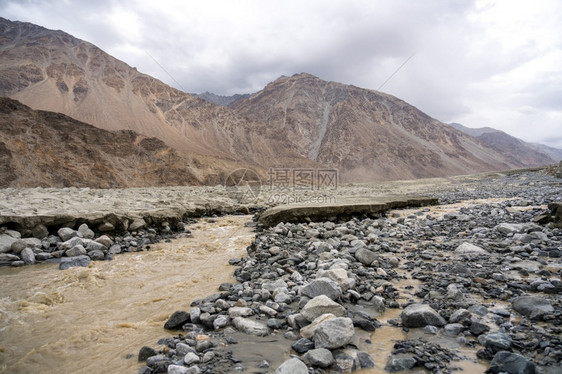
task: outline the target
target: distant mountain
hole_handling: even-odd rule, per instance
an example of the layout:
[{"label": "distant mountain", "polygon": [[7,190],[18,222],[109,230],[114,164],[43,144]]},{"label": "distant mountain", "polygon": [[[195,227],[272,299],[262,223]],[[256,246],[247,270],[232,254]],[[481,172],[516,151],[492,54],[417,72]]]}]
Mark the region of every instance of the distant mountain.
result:
[{"label": "distant mountain", "polygon": [[338,168],[344,180],[357,181],[414,178],[449,175],[510,168],[520,166],[519,162],[507,159],[469,136],[432,118],[398,98],[383,93],[334,82],[328,82],[304,73],[288,77],[282,77],[269,84],[262,90],[246,99],[238,101],[231,106],[238,115],[246,117],[255,122],[268,124],[263,130],[268,138],[284,139],[293,152],[330,167]]},{"label": "distant mountain", "polygon": [[194,95],[204,100],[214,104],[227,107],[239,100],[247,98],[251,96],[251,94],[237,94],[230,96],[224,96],[218,95],[208,92],[203,93]]},{"label": "distant mountain", "polygon": [[502,131],[488,127],[478,128],[469,128],[457,123],[450,123],[451,126],[479,139],[482,143],[494,149],[514,162],[519,162],[523,164],[522,166],[538,166],[552,164],[562,159],[562,150],[550,147],[540,144],[529,143],[508,134]]},{"label": "distant mountain", "polygon": [[334,82],[328,82],[308,74],[297,74],[291,77],[281,77],[250,97],[223,98],[210,94],[205,95],[207,99],[222,102],[217,105],[173,88],[112,57],[95,46],[61,31],[53,31],[30,23],[14,22],[0,18],[0,95],[16,99],[32,108],[58,112],[105,130],[132,130],[139,136],[155,137],[195,162],[189,164],[195,178],[193,183],[205,183],[211,180],[208,173],[213,169],[218,180],[233,167],[244,166],[255,168],[263,175],[271,167],[298,168],[338,168],[342,182],[383,180],[443,176],[513,168],[527,165],[525,160],[503,155],[495,148],[438,121],[398,98],[380,92]]},{"label": "distant mountain", "polygon": [[194,158],[172,149],[159,139],[144,136],[130,130],[108,131],[83,123],[62,114],[44,111],[36,111],[14,100],[7,98],[0,98],[0,188],[13,187],[67,187],[71,186],[101,188],[111,188],[207,184],[217,182],[212,180],[220,171],[236,166],[231,164],[214,165],[203,157]]}]

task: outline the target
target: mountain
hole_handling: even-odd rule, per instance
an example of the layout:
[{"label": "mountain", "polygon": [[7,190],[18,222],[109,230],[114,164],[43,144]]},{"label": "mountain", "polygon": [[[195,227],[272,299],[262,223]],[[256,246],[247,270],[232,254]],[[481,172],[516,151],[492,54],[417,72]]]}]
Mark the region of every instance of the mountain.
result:
[{"label": "mountain", "polygon": [[562,150],[546,146],[547,145],[529,143],[508,134],[502,131],[488,127],[476,128],[469,128],[457,123],[450,123],[451,126],[465,133],[475,137],[489,147],[494,149],[514,162],[518,162],[525,166],[538,166],[552,164],[562,159]]},{"label": "mountain", "polygon": [[218,182],[211,180],[222,171],[237,166],[226,163],[222,165],[211,162],[203,157],[193,158],[171,148],[159,139],[144,136],[130,130],[108,131],[81,122],[59,113],[33,110],[15,100],[0,97],[0,188],[13,187],[67,187],[71,186],[101,188],[111,188],[207,184]]},{"label": "mountain", "polygon": [[[242,165],[254,168],[263,175],[271,167],[298,168],[337,168],[342,182],[402,179],[452,175],[513,168],[526,165],[521,160],[505,157],[494,148],[432,118],[398,98],[380,92],[323,80],[308,74],[297,74],[291,77],[281,77],[253,95],[233,101],[209,94],[206,99],[227,102],[229,106],[217,105],[173,88],[112,57],[97,47],[61,31],[50,30],[29,23],[15,22],[0,18],[0,95],[16,99],[34,109],[61,113],[104,130],[130,130],[142,136],[158,138],[171,148],[192,159],[205,160],[206,164],[192,163],[192,169],[204,176],[211,169],[222,175],[228,172],[225,165]],[[208,177],[200,177],[198,181],[203,183]]]},{"label": "mountain", "polygon": [[150,137],[157,137],[170,146],[181,151],[225,160],[238,161],[257,167],[261,164],[275,163],[284,160],[290,165],[297,161],[307,163],[296,155],[285,152],[283,147],[264,139],[256,129],[257,125],[237,116],[227,108],[213,104],[173,88],[154,78],[139,72],[125,63],[112,57],[94,45],[76,38],[62,31],[49,30],[29,23],[15,22],[0,18],[0,96],[11,97],[35,109],[59,112],[106,130],[131,130]]},{"label": "mountain", "polygon": [[204,100],[214,104],[227,107],[239,100],[247,98],[251,96],[250,94],[237,94],[230,96],[224,96],[218,95],[208,92],[203,93],[194,95]]},{"label": "mountain", "polygon": [[382,179],[403,179],[471,173],[490,170],[506,169],[522,165],[506,158],[469,136],[428,116],[416,108],[397,98],[383,93],[334,82],[327,82],[308,74],[303,73],[288,77],[282,77],[269,84],[262,90],[246,99],[238,101],[231,106],[236,113],[253,121],[267,122],[269,126],[265,129],[267,138],[286,139],[288,147],[297,154],[330,167],[338,167],[344,180],[363,181]]}]

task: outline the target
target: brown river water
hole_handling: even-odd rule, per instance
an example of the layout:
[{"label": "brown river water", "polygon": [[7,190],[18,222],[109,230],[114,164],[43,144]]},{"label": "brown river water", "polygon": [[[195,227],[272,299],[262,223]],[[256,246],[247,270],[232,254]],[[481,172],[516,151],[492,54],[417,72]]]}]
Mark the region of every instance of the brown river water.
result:
[{"label": "brown river water", "polygon": [[[88,268],[73,268],[59,272],[57,264],[44,264],[19,268],[0,268],[0,373],[86,373],[103,372],[135,374],[142,365],[136,359],[138,350],[144,345],[155,347],[159,338],[173,335],[162,328],[164,323],[175,310],[189,310],[192,301],[216,292],[221,283],[234,281],[232,274],[235,268],[227,264],[230,258],[243,256],[255,234],[244,225],[252,216],[231,216],[218,218],[212,224],[205,218],[190,227],[193,237],[178,238],[171,242],[154,245],[149,251],[116,255],[113,261],[93,262]],[[229,346],[235,357],[241,358],[249,370],[266,358],[274,368],[290,355],[290,346],[282,336],[259,338],[237,334],[238,345]],[[390,309],[379,319],[384,325],[371,334],[357,334],[358,344],[374,356],[377,367],[360,373],[384,373],[384,366],[395,341],[409,336],[400,329],[388,326],[386,319],[399,317],[400,309]],[[455,364],[470,373],[484,372],[485,366],[470,360]],[[414,281],[410,280],[396,286],[404,296],[404,301],[412,297],[403,287],[409,284],[416,285]],[[361,344],[367,337],[373,341],[370,345]]]}]

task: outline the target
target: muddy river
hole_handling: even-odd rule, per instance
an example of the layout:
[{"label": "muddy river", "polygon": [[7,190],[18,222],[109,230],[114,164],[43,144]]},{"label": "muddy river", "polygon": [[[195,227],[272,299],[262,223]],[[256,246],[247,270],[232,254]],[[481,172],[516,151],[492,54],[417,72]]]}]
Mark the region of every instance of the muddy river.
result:
[{"label": "muddy river", "polygon": [[[243,256],[254,235],[250,228],[243,227],[251,216],[231,216],[216,219],[213,223],[204,218],[190,228],[194,237],[177,238],[171,242],[154,245],[150,251],[117,255],[113,261],[94,262],[88,267],[59,271],[57,264],[44,264],[19,268],[0,267],[0,373],[85,373],[106,372],[135,374],[141,366],[137,361],[137,352],[142,345],[156,346],[157,339],[172,335],[162,327],[170,314],[179,309],[189,310],[191,301],[216,292],[221,283],[234,281],[232,274],[235,268],[227,264],[230,258]],[[261,338],[236,336],[240,344],[231,347],[235,356],[247,361],[247,368],[256,367],[249,362],[268,359],[274,368],[289,355],[289,346],[282,336]],[[400,310],[391,308],[379,319],[384,326],[369,335],[360,335],[360,339],[371,338],[372,344],[366,347],[376,361],[377,368],[361,373],[384,373],[384,366],[395,341],[408,337],[401,329],[388,326],[386,319],[398,317]],[[468,372],[484,372],[485,366],[470,360],[457,363]],[[403,287],[414,283],[406,281],[398,286],[405,301],[414,296]]]}]

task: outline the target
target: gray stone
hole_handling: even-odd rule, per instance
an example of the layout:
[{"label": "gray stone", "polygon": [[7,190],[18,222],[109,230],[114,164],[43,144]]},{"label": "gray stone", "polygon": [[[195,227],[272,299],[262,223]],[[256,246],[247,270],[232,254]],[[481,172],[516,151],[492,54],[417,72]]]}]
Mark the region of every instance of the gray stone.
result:
[{"label": "gray stone", "polygon": [[376,295],[369,300],[368,305],[374,309],[377,313],[382,314],[385,312],[386,308],[384,298],[380,296]]},{"label": "gray stone", "polygon": [[169,318],[165,324],[164,323],[164,328],[167,329],[171,330],[178,329],[186,323],[190,322],[190,314],[185,311],[175,311]]},{"label": "gray stone", "polygon": [[494,374],[500,373],[519,374],[535,374],[536,372],[535,364],[523,356],[515,353],[504,351],[496,353],[493,359],[490,364],[490,368],[487,372]]},{"label": "gray stone", "polygon": [[357,260],[359,261],[363,264],[367,266],[371,265],[377,258],[377,256],[375,252],[369,250],[369,249],[363,247],[358,249],[357,250],[354,255]]},{"label": "gray stone", "polygon": [[108,251],[109,254],[117,254],[121,253],[122,250],[121,245],[117,244],[112,244]]},{"label": "gray stone", "polygon": [[312,340],[305,338],[300,338],[294,343],[291,346],[294,351],[300,354],[305,353],[314,348],[314,343]]},{"label": "gray stone", "polygon": [[350,318],[344,317],[336,317],[338,318],[329,319],[319,324],[319,326],[315,329],[313,339],[315,344],[315,348],[322,348],[333,349],[342,347],[351,342],[355,332],[353,322]]},{"label": "gray stone", "polygon": [[275,374],[308,374],[308,368],[300,359],[296,358],[291,358],[282,363],[275,371]]},{"label": "gray stone", "polygon": [[225,315],[219,315],[213,322],[213,328],[216,330],[218,330],[227,326],[230,324],[230,317]]},{"label": "gray stone", "polygon": [[338,299],[342,294],[342,290],[340,286],[336,282],[329,278],[318,278],[305,285],[301,289],[301,294],[312,299],[317,296],[324,295],[328,297],[333,300]]},{"label": "gray stone", "polygon": [[[338,368],[338,373],[349,373],[357,371],[356,360],[352,355],[345,351],[338,351],[334,353],[335,366]],[[353,351],[349,353],[354,353]]]},{"label": "gray stone", "polygon": [[338,284],[344,293],[349,289],[355,286],[355,279],[348,277],[347,270],[340,268],[332,268],[334,269],[322,270],[317,271],[317,278],[321,278],[324,277],[329,278],[333,280],[338,283]]},{"label": "gray stone", "polygon": [[448,336],[455,336],[459,334],[460,332],[464,330],[464,325],[463,325],[459,323],[452,323],[444,326],[444,334]]},{"label": "gray stone", "polygon": [[115,226],[112,223],[108,222],[104,222],[98,226],[98,231],[105,232],[107,232],[115,230]]},{"label": "gray stone", "polygon": [[482,248],[471,243],[465,242],[461,244],[455,249],[455,253],[463,255],[488,255],[489,253],[485,250]]},{"label": "gray stone", "polygon": [[168,366],[167,371],[168,374],[185,374],[189,373],[189,368],[184,366],[176,365],[172,364]]},{"label": "gray stone", "polygon": [[417,361],[410,355],[391,355],[388,360],[385,366],[385,371],[392,372],[396,372],[408,370],[415,366]]},{"label": "gray stone", "polygon": [[95,235],[93,231],[89,228],[87,224],[83,223],[85,224],[80,225],[78,229],[78,231],[82,236],[84,238],[89,239],[93,239]]},{"label": "gray stone", "polygon": [[25,241],[20,239],[14,241],[11,246],[11,251],[15,253],[16,254],[20,254],[25,248],[29,247],[28,243]]},{"label": "gray stone", "polygon": [[20,260],[20,257],[16,255],[8,253],[0,253],[0,262],[11,262]]},{"label": "gray stone", "polygon": [[315,319],[308,325],[299,330],[302,337],[309,339],[313,337],[315,329],[323,322],[329,319],[332,319],[337,317],[332,314],[328,313],[320,316]]},{"label": "gray stone", "polygon": [[241,317],[237,317],[233,319],[234,326],[240,331],[251,335],[264,336],[269,335],[272,330],[262,323],[245,318]]},{"label": "gray stone", "polygon": [[467,310],[463,308],[456,310],[451,316],[450,315],[449,322],[454,323],[462,321],[466,319],[470,319],[471,315],[471,313]]},{"label": "gray stone", "polygon": [[85,244],[83,239],[79,237],[74,237],[64,242],[60,242],[57,246],[60,250],[64,250],[65,251],[79,245],[83,246]]},{"label": "gray stone", "polygon": [[64,228],[60,228],[57,232],[57,235],[60,237],[63,242],[65,242],[71,239],[71,238],[79,236],[78,232],[68,227],[62,227]]},{"label": "gray stone", "polygon": [[11,247],[14,242],[19,239],[17,239],[13,237],[6,234],[0,234],[0,253],[6,253],[11,251]]},{"label": "gray stone", "polygon": [[86,255],[87,253],[86,249],[81,245],[77,245],[72,248],[64,252],[67,257],[70,257]]},{"label": "gray stone", "polygon": [[423,327],[427,325],[440,326],[444,326],[446,322],[437,312],[428,305],[424,304],[411,304],[403,310],[401,314],[402,322],[405,327]]},{"label": "gray stone", "polygon": [[302,308],[301,313],[304,318],[311,322],[318,317],[323,314],[331,313],[337,317],[343,316],[345,312],[345,308],[339,304],[335,302],[328,297],[324,295],[320,295],[308,301],[306,305]]},{"label": "gray stone", "polygon": [[133,220],[133,222],[129,225],[128,230],[131,231],[136,231],[146,226],[146,223],[144,219],[140,218],[137,218]]},{"label": "gray stone", "polygon": [[188,352],[184,357],[184,363],[187,365],[195,364],[200,362],[200,358],[196,353],[192,352]]},{"label": "gray stone", "polygon": [[150,357],[157,355],[157,351],[152,348],[147,346],[143,346],[139,351],[138,357],[138,361],[140,362],[144,362],[145,361]]},{"label": "gray stone", "polygon": [[184,343],[177,343],[175,348],[177,356],[184,356],[188,353],[191,352],[195,352],[195,350],[191,347],[188,345]]},{"label": "gray stone", "polygon": [[87,243],[86,250],[87,252],[94,251],[99,251],[104,252],[102,251],[107,251],[108,248],[102,244],[95,241],[91,241]]},{"label": "gray stone", "polygon": [[476,336],[480,335],[490,330],[489,326],[481,322],[477,321],[472,321],[469,329],[472,334]]},{"label": "gray stone", "polygon": [[30,237],[32,238],[26,238],[22,240],[27,243],[28,247],[32,248],[33,249],[41,249],[43,246],[43,244],[41,240],[36,238]]},{"label": "gray stone", "polygon": [[325,348],[319,348],[317,349],[313,349],[308,351],[303,357],[309,364],[317,367],[324,368],[331,366],[335,362],[331,352]]},{"label": "gray stone", "polygon": [[80,256],[61,258],[60,261],[61,261],[59,267],[60,270],[65,270],[72,267],[76,267],[78,266],[85,267],[89,265],[91,261],[90,257],[86,255],[82,255]]},{"label": "gray stone", "polygon": [[113,245],[113,241],[106,235],[103,235],[98,238],[94,241],[103,245],[107,248],[109,248]]},{"label": "gray stone", "polygon": [[499,331],[495,331],[485,335],[480,335],[478,338],[480,344],[488,348],[494,352],[509,350],[512,342],[511,337],[507,334]]},{"label": "gray stone", "polygon": [[515,311],[531,319],[542,319],[542,315],[553,313],[554,309],[550,301],[544,298],[533,296],[522,296],[513,300],[512,304]]},{"label": "gray stone", "polygon": [[39,224],[34,227],[33,226],[32,233],[33,237],[40,239],[46,238],[49,234],[49,232],[46,226],[42,224]]},{"label": "gray stone", "polygon": [[280,279],[278,279],[274,281],[266,281],[262,284],[262,288],[268,290],[269,292],[273,292],[277,289],[280,288],[287,288],[287,284],[284,280]]},{"label": "gray stone", "polygon": [[201,309],[198,307],[192,307],[189,312],[191,321],[193,323],[200,323]]},{"label": "gray stone", "polygon": [[104,253],[100,250],[95,250],[87,252],[87,255],[93,260],[97,261],[101,261],[105,259],[105,257]]},{"label": "gray stone", "polygon": [[366,352],[357,352],[357,360],[359,363],[359,369],[375,368],[375,362],[373,358]]},{"label": "gray stone", "polygon": [[228,313],[231,318],[242,317],[248,317],[254,315],[254,311],[251,308],[247,307],[231,307],[228,311]]},{"label": "gray stone", "polygon": [[30,248],[26,248],[22,250],[21,254],[20,254],[22,259],[26,265],[31,265],[35,264],[36,260],[35,255],[32,249]]}]

